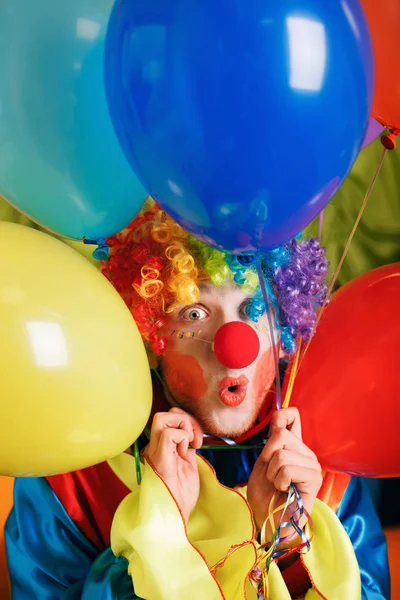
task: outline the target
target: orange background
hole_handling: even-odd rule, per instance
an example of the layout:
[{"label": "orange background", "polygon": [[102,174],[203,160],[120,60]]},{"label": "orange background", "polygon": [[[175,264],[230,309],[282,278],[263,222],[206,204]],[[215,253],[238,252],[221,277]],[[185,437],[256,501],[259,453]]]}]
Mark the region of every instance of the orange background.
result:
[{"label": "orange background", "polygon": [[8,575],[4,540],[3,531],[4,525],[13,503],[13,489],[14,479],[9,477],[0,477],[0,533],[1,531],[0,540],[0,598],[3,600],[7,600],[11,598]]}]

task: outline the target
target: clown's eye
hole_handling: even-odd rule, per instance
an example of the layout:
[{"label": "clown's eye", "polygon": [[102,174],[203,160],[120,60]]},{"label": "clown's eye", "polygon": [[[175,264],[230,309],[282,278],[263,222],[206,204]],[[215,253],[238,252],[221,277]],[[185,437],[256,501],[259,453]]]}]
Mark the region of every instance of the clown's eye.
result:
[{"label": "clown's eye", "polygon": [[203,308],[199,307],[190,307],[188,308],[183,310],[181,314],[182,318],[189,321],[198,321],[203,319],[207,317],[208,315],[206,311]]},{"label": "clown's eye", "polygon": [[252,299],[250,299],[246,301],[240,306],[239,312],[240,318],[245,319],[247,319],[251,318],[253,303]]}]

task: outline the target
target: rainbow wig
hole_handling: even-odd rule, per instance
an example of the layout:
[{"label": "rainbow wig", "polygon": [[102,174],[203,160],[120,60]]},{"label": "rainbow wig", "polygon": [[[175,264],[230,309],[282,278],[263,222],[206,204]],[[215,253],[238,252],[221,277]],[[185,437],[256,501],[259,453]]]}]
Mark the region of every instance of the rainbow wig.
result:
[{"label": "rainbow wig", "polygon": [[[200,297],[199,283],[208,280],[217,286],[231,279],[254,296],[247,309],[249,318],[255,322],[266,310],[252,257],[232,255],[207,246],[189,234],[155,204],[136,217],[127,229],[107,240],[110,250],[110,258],[102,263],[102,271],[122,296],[130,310],[147,345],[157,355],[163,354],[167,345],[167,337],[160,332],[167,315],[179,305],[196,303]],[[261,262],[266,281],[269,300],[274,309],[276,323],[284,351],[290,353],[295,351],[298,338],[309,339],[315,322],[317,309],[322,305],[327,289],[324,282],[328,266],[324,250],[316,238],[294,239],[282,246],[263,254]]]}]

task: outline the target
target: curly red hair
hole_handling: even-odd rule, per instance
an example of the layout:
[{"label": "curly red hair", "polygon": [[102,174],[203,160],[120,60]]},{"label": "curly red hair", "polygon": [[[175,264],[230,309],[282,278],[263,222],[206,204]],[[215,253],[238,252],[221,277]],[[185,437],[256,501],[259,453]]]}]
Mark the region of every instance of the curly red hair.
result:
[{"label": "curly red hair", "polygon": [[198,281],[210,278],[195,261],[189,248],[188,234],[159,207],[155,205],[139,215],[125,230],[107,240],[110,250],[110,257],[102,265],[101,270],[120,294],[129,308],[142,336],[155,354],[162,354],[166,348],[167,338],[159,332],[165,322],[166,314],[173,311],[177,304],[189,304],[195,302],[199,296]]}]

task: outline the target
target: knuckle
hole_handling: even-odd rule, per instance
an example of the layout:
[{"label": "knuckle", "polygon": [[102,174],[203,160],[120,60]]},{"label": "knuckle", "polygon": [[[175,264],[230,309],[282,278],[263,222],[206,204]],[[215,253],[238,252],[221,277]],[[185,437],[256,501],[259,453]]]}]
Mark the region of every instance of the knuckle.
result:
[{"label": "knuckle", "polygon": [[153,427],[154,427],[158,428],[162,426],[164,422],[166,413],[160,412],[159,412],[155,414],[153,418]]},{"label": "knuckle", "polygon": [[290,433],[286,428],[284,429],[280,429],[276,434],[276,438],[278,443],[284,445],[286,441],[287,442],[289,435],[290,437]]},{"label": "knuckle", "polygon": [[269,483],[274,484],[274,478],[275,480],[274,473],[269,469],[268,469],[266,474],[266,478]]},{"label": "knuckle", "polygon": [[275,454],[276,460],[278,464],[281,468],[285,465],[287,457],[287,452],[283,449],[279,449]]},{"label": "knuckle", "polygon": [[182,409],[178,407],[173,407],[167,412],[173,413],[186,414],[183,410],[184,409]]},{"label": "knuckle", "polygon": [[274,412],[271,418],[271,427],[276,428],[282,427],[284,426],[286,421],[285,420],[284,415],[281,414],[283,410],[279,410],[279,411]]},{"label": "knuckle", "polygon": [[165,428],[162,432],[160,437],[161,439],[161,441],[168,441],[172,440],[175,434],[174,429],[170,428]]},{"label": "knuckle", "polygon": [[292,407],[288,410],[291,410],[291,416],[295,419],[300,419],[300,413],[297,407]]},{"label": "knuckle", "polygon": [[278,477],[276,479],[274,483],[276,489],[283,492],[287,491],[291,483],[290,478],[280,473]]},{"label": "knuckle", "polygon": [[188,414],[183,412],[181,415],[182,421],[185,426],[190,429],[192,429],[192,422],[191,418]]},{"label": "knuckle", "polygon": [[291,470],[290,466],[285,464],[281,467],[280,472],[281,478],[286,480],[289,479],[290,479]]}]

